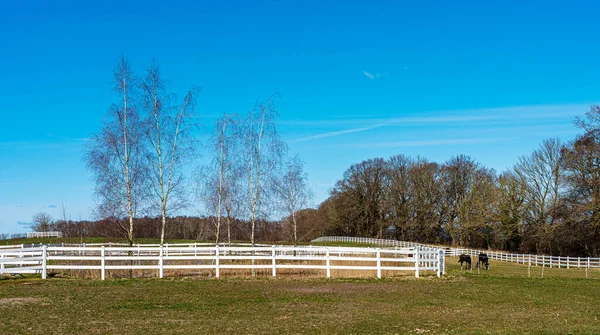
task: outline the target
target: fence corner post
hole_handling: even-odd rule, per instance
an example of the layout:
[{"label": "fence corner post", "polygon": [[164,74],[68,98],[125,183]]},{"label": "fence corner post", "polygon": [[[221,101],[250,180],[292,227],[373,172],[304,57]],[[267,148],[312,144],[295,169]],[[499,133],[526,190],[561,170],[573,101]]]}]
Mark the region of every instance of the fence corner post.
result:
[{"label": "fence corner post", "polygon": [[101,280],[105,280],[105,246],[101,246]]},{"label": "fence corner post", "polygon": [[215,248],[215,277],[218,278],[220,277],[220,260],[219,255],[220,257],[220,252],[219,245],[216,245]]},{"label": "fence corner post", "polygon": [[45,245],[43,245],[42,250],[42,279],[46,279],[47,277],[47,246]]}]

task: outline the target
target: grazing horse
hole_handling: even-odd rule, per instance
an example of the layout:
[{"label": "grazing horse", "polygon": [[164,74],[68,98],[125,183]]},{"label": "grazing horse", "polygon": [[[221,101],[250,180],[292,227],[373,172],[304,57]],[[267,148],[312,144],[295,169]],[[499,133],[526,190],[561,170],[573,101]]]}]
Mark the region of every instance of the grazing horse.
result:
[{"label": "grazing horse", "polygon": [[470,255],[462,254],[459,257],[459,262],[461,266],[461,271],[463,267],[463,262],[467,263],[466,264],[466,268],[468,269],[472,269],[472,263]]},{"label": "grazing horse", "polygon": [[478,257],[477,267],[479,268],[481,266],[487,270],[489,270],[489,266],[488,255],[486,254],[480,253]]}]

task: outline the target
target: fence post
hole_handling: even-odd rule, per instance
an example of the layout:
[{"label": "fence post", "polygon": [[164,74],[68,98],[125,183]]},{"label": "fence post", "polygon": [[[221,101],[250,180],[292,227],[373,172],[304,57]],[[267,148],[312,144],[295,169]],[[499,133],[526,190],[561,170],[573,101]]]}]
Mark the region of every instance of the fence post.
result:
[{"label": "fence post", "polygon": [[445,261],[445,254],[443,250],[442,251],[442,272],[441,270],[442,275],[445,275],[446,274]]},{"label": "fence post", "polygon": [[330,258],[329,252],[329,248],[327,248],[326,251],[326,276],[327,278],[331,278]]},{"label": "fence post", "polygon": [[590,259],[588,256],[588,265],[587,267],[589,270],[590,266]]},{"label": "fence post", "polygon": [[2,255],[4,254],[0,255],[0,273],[1,275],[4,271],[4,265],[3,258],[4,260],[4,255]]},{"label": "fence post", "polygon": [[580,268],[580,257],[578,257],[578,263],[577,267]]},{"label": "fence post", "polygon": [[46,279],[47,275],[47,247],[45,244],[42,248],[42,279]]},{"label": "fence post", "polygon": [[218,278],[220,277],[220,250],[218,245],[216,245],[215,248],[215,277]]},{"label": "fence post", "polygon": [[[105,246],[101,246],[101,280],[105,280]],[[139,255],[139,250],[138,252],[138,257]]]},{"label": "fence post", "polygon": [[276,248],[273,244],[272,249],[272,276],[275,277],[276,277]]},{"label": "fence post", "polygon": [[415,247],[415,252],[414,256],[415,260],[415,278],[419,278],[419,247]]},{"label": "fence post", "polygon": [[163,278],[164,273],[163,264],[163,247],[161,244],[159,247],[159,278]]},{"label": "fence post", "polygon": [[590,258],[588,257],[587,256],[586,272],[586,279],[588,279],[588,273],[590,266]]},{"label": "fence post", "polygon": [[381,279],[381,257],[380,250],[378,247],[376,252],[377,262],[377,278]]},{"label": "fence post", "polygon": [[169,253],[169,249],[167,248],[169,248],[168,243],[165,243],[165,248],[166,246],[165,250],[165,254],[168,258]]}]

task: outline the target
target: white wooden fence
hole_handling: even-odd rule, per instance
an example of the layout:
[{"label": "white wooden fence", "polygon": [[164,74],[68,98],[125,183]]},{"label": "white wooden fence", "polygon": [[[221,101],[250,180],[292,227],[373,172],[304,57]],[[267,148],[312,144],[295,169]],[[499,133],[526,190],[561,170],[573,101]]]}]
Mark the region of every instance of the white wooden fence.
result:
[{"label": "white wooden fence", "polygon": [[337,236],[324,236],[313,240],[310,242],[322,242],[351,243],[366,244],[386,246],[390,247],[411,248],[420,246],[423,247],[434,247],[432,246],[418,243],[386,239],[382,239],[359,237]]},{"label": "white wooden fence", "polygon": [[63,233],[61,232],[55,231],[52,231],[48,232],[27,232],[27,238],[39,238],[54,237],[61,238],[63,237]]},{"label": "white wooden fence", "polygon": [[596,268],[600,269],[600,258],[582,257],[554,256],[526,254],[516,254],[493,251],[485,250],[468,249],[460,248],[448,248],[450,249],[445,251],[447,256],[458,256],[462,254],[466,254],[471,256],[476,257],[481,253],[487,254],[489,259],[492,260],[516,263],[521,264],[530,264],[533,266],[538,266],[554,268],[585,268],[589,269]]},{"label": "white wooden fence", "polygon": [[[465,254],[476,257],[481,253],[487,254],[490,260],[516,263],[521,264],[530,264],[533,266],[538,266],[554,268],[584,268],[591,269],[596,268],[600,269],[600,258],[582,257],[554,256],[526,254],[518,254],[494,251],[486,250],[463,248],[443,248],[446,256],[454,257]],[[358,237],[336,236],[326,236],[315,239],[311,242],[339,242],[369,244],[374,245],[402,247],[431,247],[433,246],[417,243],[392,240]]]},{"label": "white wooden fence", "polygon": [[375,271],[377,278],[382,278],[382,271],[414,271],[415,277],[419,277],[421,271],[433,271],[440,277],[444,272],[444,252],[440,249],[421,247],[394,249],[335,247],[250,246],[209,246],[197,245],[176,245],[154,246],[139,245],[131,247],[127,246],[33,246],[22,245],[11,248],[0,249],[0,274],[19,273],[41,273],[42,278],[46,278],[49,271],[62,270],[91,270],[98,271],[103,281],[108,270],[156,270],[158,277],[163,278],[165,270],[182,270],[205,269],[214,270],[214,275],[219,278],[222,269],[270,269],[272,276],[277,276],[278,269],[323,270],[326,277],[330,279],[332,270]]}]

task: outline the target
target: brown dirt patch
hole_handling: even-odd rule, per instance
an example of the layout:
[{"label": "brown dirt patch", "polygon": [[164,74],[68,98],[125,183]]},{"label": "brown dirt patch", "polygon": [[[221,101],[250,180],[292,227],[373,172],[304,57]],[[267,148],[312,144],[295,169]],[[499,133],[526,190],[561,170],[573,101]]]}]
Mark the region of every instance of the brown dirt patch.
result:
[{"label": "brown dirt patch", "polygon": [[21,305],[38,303],[42,301],[42,299],[35,298],[29,297],[17,297],[15,298],[0,298],[0,308],[5,307],[19,306]]}]

